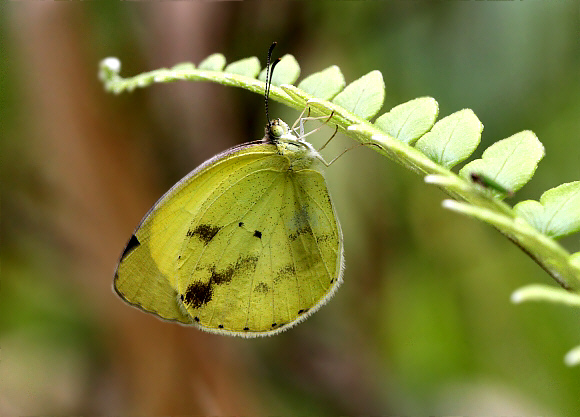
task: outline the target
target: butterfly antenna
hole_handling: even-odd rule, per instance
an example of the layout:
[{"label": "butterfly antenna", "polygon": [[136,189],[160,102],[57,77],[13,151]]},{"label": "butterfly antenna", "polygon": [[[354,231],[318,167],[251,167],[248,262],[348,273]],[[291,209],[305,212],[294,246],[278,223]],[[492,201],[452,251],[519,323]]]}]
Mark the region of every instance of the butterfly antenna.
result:
[{"label": "butterfly antenna", "polygon": [[277,44],[277,42],[273,42],[268,51],[267,60],[266,77],[265,100],[265,108],[268,126],[271,124],[269,113],[269,98],[270,90],[272,79],[273,72],[276,65],[280,62],[280,58],[273,62],[270,67],[271,57],[274,48]]}]

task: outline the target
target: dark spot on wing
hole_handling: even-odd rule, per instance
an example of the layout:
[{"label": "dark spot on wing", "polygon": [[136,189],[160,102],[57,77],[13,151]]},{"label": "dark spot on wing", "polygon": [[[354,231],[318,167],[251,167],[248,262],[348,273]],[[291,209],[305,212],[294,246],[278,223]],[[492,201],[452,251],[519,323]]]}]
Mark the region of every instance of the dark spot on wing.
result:
[{"label": "dark spot on wing", "polygon": [[300,309],[298,312],[298,314],[302,314],[307,312],[309,309],[307,308],[305,309]]},{"label": "dark spot on wing", "polygon": [[297,239],[301,235],[305,234],[313,236],[313,232],[310,226],[310,225],[307,224],[298,229],[293,233],[289,235],[289,239],[293,241]]},{"label": "dark spot on wing", "polygon": [[276,327],[277,324],[276,323],[272,323],[271,327],[273,328]]},{"label": "dark spot on wing", "polygon": [[257,230],[256,229],[253,235],[253,236],[261,239],[262,235],[263,234],[259,231]]},{"label": "dark spot on wing", "polygon": [[199,317],[195,316],[197,317],[194,317],[194,319],[197,323],[198,322],[200,321]]},{"label": "dark spot on wing", "polygon": [[200,239],[205,242],[206,246],[222,228],[218,226],[213,226],[205,224],[198,225],[194,230],[188,230],[187,237],[191,237],[196,236]]},{"label": "dark spot on wing", "polygon": [[222,272],[217,272],[214,267],[212,267],[211,272],[210,284],[214,283],[219,285],[225,283],[230,282],[235,271],[235,267],[230,265],[227,269]]},{"label": "dark spot on wing", "polygon": [[239,222],[238,226],[241,227],[245,224],[243,222]]},{"label": "dark spot on wing", "polygon": [[249,327],[244,327],[243,331],[244,330],[245,331],[249,331],[250,330]]},{"label": "dark spot on wing", "polygon": [[210,268],[211,274],[210,283],[220,284],[229,283],[237,271],[238,272],[246,271],[255,269],[258,260],[258,256],[250,256],[238,259],[235,265],[228,266],[225,270],[217,272],[214,265]]},{"label": "dark spot on wing", "polygon": [[235,266],[235,269],[239,271],[244,271],[255,270],[258,261],[258,257],[256,256],[248,256],[244,258],[240,258],[237,262]]},{"label": "dark spot on wing", "polygon": [[136,236],[133,234],[127,244],[121,256],[120,262],[121,261],[127,256],[127,254],[140,245],[140,243]]},{"label": "dark spot on wing", "polygon": [[184,303],[194,308],[199,308],[205,304],[207,304],[212,298],[213,290],[211,281],[206,283],[197,282],[189,286],[186,291],[185,296]]},{"label": "dark spot on wing", "polygon": [[270,291],[270,287],[264,282],[260,282],[254,287],[254,291],[257,292],[266,293]]},{"label": "dark spot on wing", "polygon": [[330,281],[331,285],[334,281],[334,278],[333,277]]},{"label": "dark spot on wing", "polygon": [[281,279],[286,278],[290,278],[294,276],[295,274],[295,269],[294,265],[290,264],[288,264],[276,272],[276,277],[274,278],[274,282],[279,282]]},{"label": "dark spot on wing", "polygon": [[255,269],[258,260],[258,256],[248,256],[237,261],[235,265],[231,265],[222,271],[216,271],[215,266],[210,267],[211,276],[207,283],[197,282],[194,283],[189,286],[185,294],[184,303],[193,308],[199,308],[208,303],[212,298],[214,285],[219,285],[229,283],[236,272],[253,269]]},{"label": "dark spot on wing", "polygon": [[225,327],[223,326],[225,325],[221,324],[217,326],[219,327],[218,328],[222,329]]}]

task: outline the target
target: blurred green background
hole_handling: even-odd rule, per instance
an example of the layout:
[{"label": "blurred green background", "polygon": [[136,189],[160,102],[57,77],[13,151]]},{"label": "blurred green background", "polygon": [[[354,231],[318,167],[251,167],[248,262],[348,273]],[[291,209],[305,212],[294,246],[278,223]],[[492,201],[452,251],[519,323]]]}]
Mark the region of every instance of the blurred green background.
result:
[{"label": "blurred green background", "polygon": [[[199,62],[212,52],[223,52],[229,62],[256,54],[262,62],[270,42],[278,40],[277,56],[291,52],[301,64],[303,77],[336,63],[349,82],[376,68],[383,73],[388,91],[384,109],[422,95],[438,99],[441,117],[469,106],[486,126],[476,157],[491,143],[525,129],[534,130],[547,149],[533,180],[508,202],[539,197],[544,190],[580,178],[580,16],[578,2],[276,2],[232,3],[172,2],[146,3],[6,3],[0,4],[2,165],[2,278],[0,298],[0,415],[67,414],[167,415],[176,414],[249,415],[395,414],[572,415],[580,410],[580,368],[565,368],[562,356],[580,341],[577,311],[551,305],[535,304],[515,306],[508,301],[512,291],[525,283],[554,283],[533,261],[491,227],[443,210],[439,205],[445,194],[368,148],[354,149],[328,169],[328,182],[343,226],[347,266],[343,285],[331,302],[303,324],[280,335],[260,340],[233,339],[163,322],[126,305],[110,290],[117,259],[135,226],[157,198],[186,173],[211,156],[235,144],[262,137],[265,121],[262,97],[245,91],[211,84],[183,82],[156,86],[118,96],[105,93],[97,78],[98,61],[110,55],[122,59],[124,77],[185,61]],[[323,154],[330,158],[353,143],[342,136]],[[292,123],[299,114],[274,103],[272,113]],[[577,234],[561,242],[571,251],[580,250]],[[314,143],[319,146],[331,130],[322,130]]]}]

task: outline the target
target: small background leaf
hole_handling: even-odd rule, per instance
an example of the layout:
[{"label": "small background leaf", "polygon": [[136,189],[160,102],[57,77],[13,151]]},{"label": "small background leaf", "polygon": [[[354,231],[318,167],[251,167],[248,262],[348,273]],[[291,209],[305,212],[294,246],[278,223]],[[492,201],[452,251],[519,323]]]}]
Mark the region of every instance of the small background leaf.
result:
[{"label": "small background leaf", "polygon": [[260,70],[260,60],[256,57],[249,57],[251,58],[242,59],[238,61],[232,63],[227,66],[223,71],[232,73],[246,76],[254,78],[259,74]]},{"label": "small background leaf", "polygon": [[561,237],[576,232],[580,230],[580,181],[564,184],[549,190],[542,194],[539,202],[532,200],[523,201],[517,204],[514,208],[518,216],[522,217],[539,231],[551,237]]},{"label": "small background leaf", "polygon": [[224,55],[219,53],[216,53],[211,55],[206,58],[199,64],[198,68],[203,70],[216,71],[222,71],[226,63],[226,59]]},{"label": "small background leaf", "polygon": [[[495,143],[485,150],[481,159],[474,160],[464,166],[460,171],[460,176],[469,179],[471,173],[483,174],[490,178],[502,186],[513,191],[516,191],[523,187],[532,177],[537,167],[538,163],[544,156],[544,147],[533,132],[529,131],[523,131]],[[491,190],[497,197],[505,197],[505,194]]]},{"label": "small background leaf", "polygon": [[511,299],[513,303],[518,303],[530,301],[543,301],[575,307],[580,307],[580,295],[560,288],[541,284],[531,284],[518,289],[512,293]]},{"label": "small background leaf", "polygon": [[313,74],[304,79],[299,83],[298,87],[313,96],[321,99],[328,100],[332,99],[335,96],[343,89],[346,83],[343,75],[338,66],[334,65],[322,71]]},{"label": "small background leaf", "polygon": [[438,103],[433,97],[421,97],[409,101],[405,103],[400,104],[378,118],[374,124],[377,128],[407,144],[412,145],[422,136],[431,129],[436,120],[438,113]]},{"label": "small background leaf", "polygon": [[381,72],[376,70],[363,76],[350,84],[340,93],[331,102],[343,107],[350,112],[364,119],[369,119],[378,113],[383,104],[385,93],[385,86]]},{"label": "small background leaf", "polygon": [[[293,55],[287,54],[282,57],[280,62],[276,65],[274,73],[272,79],[272,85],[279,86],[283,84],[293,84],[297,80],[300,75],[300,67]],[[266,81],[266,67],[260,73],[258,79],[262,81]]]},{"label": "small background leaf", "polygon": [[417,141],[415,147],[423,152],[432,160],[448,168],[451,168],[469,157],[477,147],[480,141],[483,125],[471,109],[463,109],[440,120],[434,125],[432,129]]}]

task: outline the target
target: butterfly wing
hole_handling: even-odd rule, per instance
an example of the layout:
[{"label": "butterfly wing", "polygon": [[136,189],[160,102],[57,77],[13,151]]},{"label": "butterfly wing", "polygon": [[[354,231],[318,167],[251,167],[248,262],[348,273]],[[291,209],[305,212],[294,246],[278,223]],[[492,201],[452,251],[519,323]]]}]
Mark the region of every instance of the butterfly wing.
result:
[{"label": "butterfly wing", "polygon": [[252,336],[275,333],[298,322],[323,304],[340,283],[342,270],[342,237],[339,224],[320,169],[290,169],[291,161],[272,144],[261,143],[242,146],[222,153],[188,175],[163,196],[145,217],[124,251],[115,278],[115,289],[128,302],[163,318],[197,326],[214,332]]},{"label": "butterfly wing", "polygon": [[[237,167],[241,167],[246,163],[251,165],[254,161],[272,154],[272,145],[260,146],[257,142],[232,148],[205,162],[177,183],[159,199],[144,217],[132,236],[123,252],[115,273],[114,290],[129,303],[144,310],[155,314],[164,319],[190,324],[193,318],[177,303],[176,277],[175,270],[183,234],[188,232],[192,217],[188,212],[188,207],[195,206],[204,200],[211,191],[211,185],[206,182],[221,171],[227,175],[234,167],[231,160],[248,146],[254,149],[250,157],[237,159]],[[155,222],[156,231],[152,231]]]}]

